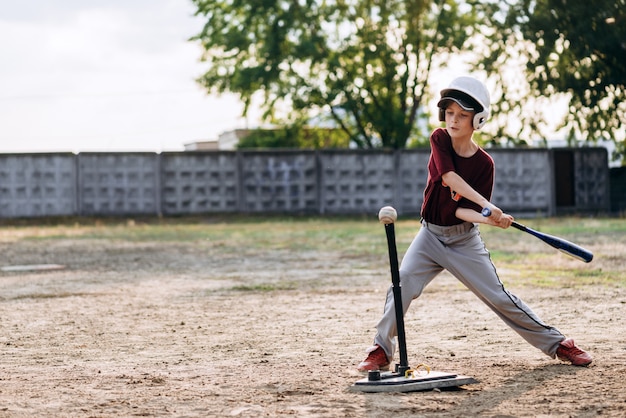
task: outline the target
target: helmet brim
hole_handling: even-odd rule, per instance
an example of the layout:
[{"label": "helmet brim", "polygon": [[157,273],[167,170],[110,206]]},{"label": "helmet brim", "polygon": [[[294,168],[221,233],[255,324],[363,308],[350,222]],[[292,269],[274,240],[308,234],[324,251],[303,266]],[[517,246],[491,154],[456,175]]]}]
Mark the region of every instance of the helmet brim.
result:
[{"label": "helmet brim", "polygon": [[483,109],[483,107],[479,101],[478,101],[468,93],[458,89],[452,88],[441,90],[441,98],[438,103],[438,107],[444,109],[452,102],[457,103],[462,109],[466,111],[470,111],[481,112]]},{"label": "helmet brim", "polygon": [[468,111],[475,111],[477,110],[474,106],[467,102],[455,97],[443,97],[437,104],[437,106],[442,109],[444,109],[448,107],[450,103],[450,102],[454,102],[458,104],[463,110]]}]

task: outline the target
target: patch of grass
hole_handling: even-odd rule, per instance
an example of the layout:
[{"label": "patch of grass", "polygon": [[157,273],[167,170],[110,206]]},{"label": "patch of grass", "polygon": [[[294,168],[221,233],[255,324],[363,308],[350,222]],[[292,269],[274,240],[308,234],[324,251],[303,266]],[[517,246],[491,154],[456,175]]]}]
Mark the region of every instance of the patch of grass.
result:
[{"label": "patch of grass", "polygon": [[[384,228],[375,217],[259,216],[222,215],[202,217],[95,220],[84,219],[61,220],[56,224],[17,223],[13,225],[5,220],[0,231],[0,243],[24,240],[109,240],[115,242],[152,243],[156,242],[160,245],[190,245],[205,250],[213,258],[231,259],[234,254],[258,255],[273,251],[295,255],[336,254],[338,258],[368,268],[379,263],[387,263],[387,248]],[[567,257],[532,236],[511,228],[505,230],[484,225],[480,226],[481,234],[499,271],[515,273],[502,279],[520,285],[548,287],[565,286],[571,287],[599,285],[606,286],[626,286],[626,274],[622,263],[626,255],[626,223],[623,219],[601,218],[561,217],[518,220],[529,227],[578,243],[594,252],[594,259],[589,265]],[[396,227],[398,254],[402,257],[420,227],[418,218],[398,220]],[[243,292],[285,290],[301,287],[302,283],[272,282],[234,286],[231,290]]]},{"label": "patch of grass", "polygon": [[[518,286],[526,286],[550,288],[558,287],[577,288],[587,286],[591,286],[626,287],[626,272],[579,266],[575,264],[560,265],[561,260],[556,259],[561,256],[557,254],[552,257],[545,257],[542,263],[528,265],[516,263],[512,264],[500,263],[499,268],[512,270],[517,273],[513,279],[506,277],[505,280]],[[551,259],[555,261],[552,263],[548,262]]]},{"label": "patch of grass", "polygon": [[282,282],[280,283],[261,283],[250,285],[241,285],[233,286],[227,290],[233,291],[240,292],[268,292],[277,291],[296,290],[298,287],[296,283],[290,283]]},{"label": "patch of grass", "polygon": [[507,251],[499,250],[490,251],[490,256],[494,263],[498,263],[502,262],[511,263],[519,259],[520,254]]}]

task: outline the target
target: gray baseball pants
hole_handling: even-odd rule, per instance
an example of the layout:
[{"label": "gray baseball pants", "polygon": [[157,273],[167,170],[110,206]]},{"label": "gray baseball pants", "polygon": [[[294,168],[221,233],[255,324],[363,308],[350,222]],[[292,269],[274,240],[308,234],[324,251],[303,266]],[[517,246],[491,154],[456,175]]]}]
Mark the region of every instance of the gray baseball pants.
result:
[{"label": "gray baseball pants", "polygon": [[[489,254],[479,233],[478,226],[468,222],[450,227],[444,227],[427,223],[423,221],[423,225],[406,252],[400,266],[400,278],[404,314],[408,309],[411,301],[419,297],[426,285],[445,269],[453,275],[499,316],[508,325],[529,343],[554,359],[558,344],[566,338],[558,330],[543,323],[522,300],[507,291],[498,276]],[[388,291],[383,315],[377,326],[377,332],[374,343],[382,347],[389,358],[393,358],[397,333],[393,293],[391,286]]]}]

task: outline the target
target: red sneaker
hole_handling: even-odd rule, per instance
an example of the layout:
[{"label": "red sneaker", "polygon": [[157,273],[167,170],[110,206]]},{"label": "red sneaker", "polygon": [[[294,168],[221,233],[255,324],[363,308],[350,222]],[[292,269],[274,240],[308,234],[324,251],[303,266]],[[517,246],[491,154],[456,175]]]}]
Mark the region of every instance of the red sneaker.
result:
[{"label": "red sneaker", "polygon": [[358,365],[357,370],[360,372],[366,372],[372,370],[381,370],[385,371],[389,369],[390,362],[384,350],[378,345],[375,345],[366,350],[368,354],[367,358],[362,362]]},{"label": "red sneaker", "polygon": [[569,361],[572,365],[579,366],[585,366],[589,365],[592,361],[592,357],[587,353],[576,346],[573,339],[569,338],[563,341],[562,341],[557,349],[556,354],[559,359],[563,361]]}]

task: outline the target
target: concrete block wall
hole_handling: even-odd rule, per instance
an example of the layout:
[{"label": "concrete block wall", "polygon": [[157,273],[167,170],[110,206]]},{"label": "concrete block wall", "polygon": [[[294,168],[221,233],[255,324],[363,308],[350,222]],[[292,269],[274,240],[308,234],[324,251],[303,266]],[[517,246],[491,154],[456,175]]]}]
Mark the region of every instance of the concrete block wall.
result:
[{"label": "concrete block wall", "polygon": [[494,203],[512,213],[535,213],[545,215],[553,215],[555,211],[553,195],[553,171],[550,153],[545,150],[520,149],[515,151],[503,149],[488,150],[494,161],[496,168],[494,189],[492,199]]},{"label": "concrete block wall", "polygon": [[317,155],[313,152],[291,151],[279,151],[274,153],[262,152],[248,152],[240,154],[241,192],[241,200],[240,211],[250,213],[281,212],[304,213],[314,213],[318,211],[319,205],[319,197],[318,192],[319,184]]},{"label": "concrete block wall", "polygon": [[239,155],[235,153],[197,153],[168,153],[160,155],[161,165],[161,212],[165,215],[182,215],[215,212],[240,212],[240,182]]},{"label": "concrete block wall", "polygon": [[604,148],[598,149],[580,148],[574,153],[575,169],[574,175],[575,179],[574,189],[576,201],[574,210],[581,211],[592,211],[598,208],[604,208],[608,209],[610,206],[610,188],[606,186],[610,184],[610,172],[604,167],[608,158],[608,153]]},{"label": "concrete block wall", "polygon": [[396,190],[394,197],[394,204],[399,213],[419,214],[423,200],[423,192],[426,186],[428,175],[428,168],[429,152],[412,150],[408,150],[398,154],[397,169],[395,182]]},{"label": "concrete block wall", "polygon": [[156,214],[160,211],[159,159],[157,154],[151,153],[81,153],[76,156],[78,163],[78,215],[85,215]]},{"label": "concrete block wall", "polygon": [[64,216],[76,214],[77,209],[77,172],[74,154],[0,154],[0,217]]},{"label": "concrete block wall", "polygon": [[[290,151],[279,151],[144,153],[18,154],[0,154],[0,218],[77,215],[85,216],[180,215],[211,213],[266,213],[375,214],[381,206],[394,205],[400,214],[419,216],[427,176],[428,150],[377,151],[363,150]],[[497,149],[489,151],[496,164],[496,182],[493,201],[507,211],[517,214],[555,215],[560,209],[555,205],[554,190],[555,178],[553,158],[550,150]],[[608,158],[605,149],[574,149],[576,210],[580,212],[606,211],[610,209]]]},{"label": "concrete block wall", "polygon": [[380,207],[393,204],[396,200],[396,155],[391,152],[356,152],[320,152],[320,213],[376,213]]}]

